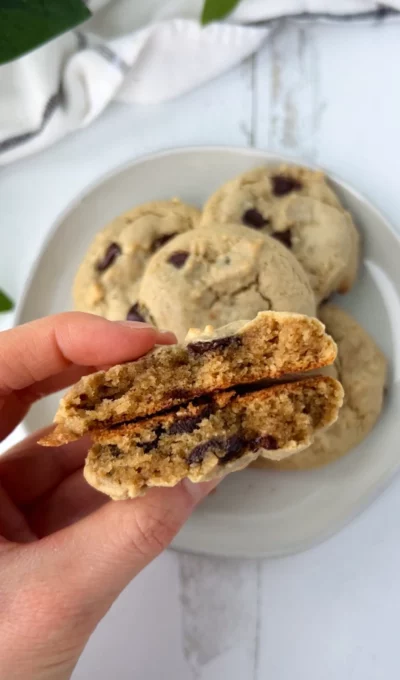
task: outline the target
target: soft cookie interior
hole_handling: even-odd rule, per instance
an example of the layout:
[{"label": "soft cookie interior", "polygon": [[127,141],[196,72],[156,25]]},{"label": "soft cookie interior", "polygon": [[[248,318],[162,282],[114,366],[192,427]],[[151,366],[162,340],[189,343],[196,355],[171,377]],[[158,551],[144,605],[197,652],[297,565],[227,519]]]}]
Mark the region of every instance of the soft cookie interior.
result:
[{"label": "soft cookie interior", "polygon": [[343,395],[341,385],[331,377],[317,376],[301,381],[258,389],[246,388],[215,394],[158,416],[100,431],[94,434],[95,443],[89,453],[85,468],[85,477],[92,485],[116,499],[139,496],[152,486],[173,486],[186,477],[195,482],[207,480],[244,467],[259,455],[277,460],[302,449],[311,443],[315,432],[331,424],[337,417]]},{"label": "soft cookie interior", "polygon": [[90,430],[115,423],[127,421],[159,412],[207,393],[230,388],[235,385],[255,382],[264,379],[279,379],[286,375],[306,372],[332,363],[336,356],[336,346],[332,339],[325,334],[324,327],[318,320],[301,315],[270,312],[262,312],[252,322],[238,322],[216,331],[210,329],[204,334],[192,332],[186,344],[159,348],[137,361],[125,364],[82,378],[67,394],[62,400],[55,419],[60,426],[42,442],[48,445],[57,445],[75,438]]}]

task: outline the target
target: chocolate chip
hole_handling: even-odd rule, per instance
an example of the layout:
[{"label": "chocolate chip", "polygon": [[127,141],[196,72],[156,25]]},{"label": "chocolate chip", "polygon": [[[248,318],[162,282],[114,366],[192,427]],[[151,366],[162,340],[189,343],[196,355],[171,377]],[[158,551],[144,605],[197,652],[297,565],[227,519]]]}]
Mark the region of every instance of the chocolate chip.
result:
[{"label": "chocolate chip", "polygon": [[273,176],[271,178],[273,188],[273,192],[275,196],[282,196],[287,194],[295,190],[300,190],[303,185],[299,181],[294,178],[288,176],[279,175]]},{"label": "chocolate chip", "polygon": [[178,234],[174,233],[168,233],[170,234],[166,234],[162,235],[153,241],[151,245],[151,252],[153,253],[157,251],[158,250],[170,240],[175,236]]},{"label": "chocolate chip", "polygon": [[113,242],[108,247],[102,259],[97,262],[96,267],[97,271],[102,272],[109,268],[114,261],[121,253],[121,247],[117,243]]},{"label": "chocolate chip", "polygon": [[221,438],[216,437],[200,444],[193,448],[188,457],[188,461],[189,465],[200,463],[204,460],[205,455],[209,449],[214,447],[219,448],[223,448],[224,440]]},{"label": "chocolate chip", "polygon": [[287,228],[287,230],[279,232],[275,232],[272,234],[273,238],[277,240],[287,247],[287,248],[291,248],[292,244],[291,230]]},{"label": "chocolate chip", "polygon": [[238,435],[233,435],[224,442],[224,448],[225,454],[219,459],[220,464],[228,462],[237,458],[241,455],[246,446],[246,440],[242,437]]},{"label": "chocolate chip", "polygon": [[177,399],[182,399],[184,400],[191,397],[192,395],[190,391],[183,389],[178,388],[173,390],[172,390],[168,393],[167,397],[174,400]]},{"label": "chocolate chip", "polygon": [[202,462],[207,451],[209,447],[209,442],[205,442],[193,448],[188,457],[188,461],[189,465],[197,464]]},{"label": "chocolate chip", "polygon": [[138,303],[135,303],[129,310],[127,314],[127,320],[132,321],[142,322],[146,322],[146,320],[142,314]]},{"label": "chocolate chip", "polygon": [[154,439],[150,441],[142,443],[135,444],[140,448],[142,448],[144,453],[148,453],[158,446],[159,441],[161,436],[165,431],[162,425],[157,425],[154,431]]},{"label": "chocolate chip", "polygon": [[140,448],[142,448],[144,453],[149,453],[156,447],[157,443],[158,442],[150,441],[152,442],[138,443],[137,442],[137,446]]},{"label": "chocolate chip", "polygon": [[189,416],[187,417],[178,419],[176,422],[171,425],[167,433],[171,435],[178,434],[188,434],[194,431],[200,420],[198,417],[193,417]]},{"label": "chocolate chip", "polygon": [[243,223],[256,229],[260,229],[269,223],[269,219],[264,218],[262,214],[258,210],[251,208],[244,213],[242,217],[242,221]]},{"label": "chocolate chip", "polygon": [[179,269],[183,267],[186,261],[189,256],[189,252],[185,251],[174,251],[170,256],[167,261],[171,264],[176,268]]},{"label": "chocolate chip", "polygon": [[191,343],[187,345],[188,352],[194,354],[199,354],[201,355],[211,351],[217,350],[224,349],[228,347],[233,347],[237,348],[242,345],[242,341],[241,337],[237,336],[229,336],[227,337],[217,338],[213,340],[200,342]]},{"label": "chocolate chip", "polygon": [[117,445],[113,444],[109,444],[108,447],[108,451],[110,455],[114,458],[117,458],[121,456],[123,452],[121,450]]},{"label": "chocolate chip", "polygon": [[226,439],[219,437],[213,438],[193,448],[189,455],[188,460],[189,464],[201,463],[204,459],[205,455],[210,448],[219,449],[221,450],[221,455],[215,454],[218,455],[220,464],[233,460],[241,455],[246,445],[246,440],[242,437],[238,435],[233,435]]},{"label": "chocolate chip", "polygon": [[255,450],[262,448],[266,450],[275,450],[279,448],[278,443],[275,437],[271,435],[265,434],[267,435],[262,435],[255,439],[251,446]]},{"label": "chocolate chip", "polygon": [[120,396],[120,388],[117,386],[113,385],[109,385],[103,384],[105,385],[100,385],[97,390],[97,398],[99,401],[103,399],[109,399],[116,396],[116,395]]},{"label": "chocolate chip", "polygon": [[86,393],[81,393],[79,396],[79,403],[78,408],[80,408],[86,411],[91,411],[95,409],[96,405],[89,397]]},{"label": "chocolate chip", "polygon": [[211,415],[212,411],[211,407],[208,406],[200,412],[197,416],[187,416],[182,418],[178,418],[170,427],[167,434],[187,434],[192,433],[203,419],[207,418]]}]

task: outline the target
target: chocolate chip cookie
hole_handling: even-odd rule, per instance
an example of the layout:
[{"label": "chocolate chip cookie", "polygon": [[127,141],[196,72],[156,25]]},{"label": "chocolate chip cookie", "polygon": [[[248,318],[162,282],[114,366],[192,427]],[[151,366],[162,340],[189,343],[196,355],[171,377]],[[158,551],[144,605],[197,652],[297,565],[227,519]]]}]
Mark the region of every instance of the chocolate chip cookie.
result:
[{"label": "chocolate chip cookie", "polygon": [[175,237],[154,255],[147,267],[142,279],[139,292],[139,306],[144,317],[160,328],[169,328],[182,340],[190,327],[209,325],[222,326],[238,319],[255,317],[259,311],[268,310],[295,312],[311,315],[315,314],[315,298],[307,276],[299,263],[286,247],[271,237],[237,224],[208,224],[203,228]]},{"label": "chocolate chip cookie", "polygon": [[200,212],[195,208],[176,200],[151,202],[136,207],[119,216],[98,233],[90,247],[77,273],[73,289],[73,296],[76,309],[97,314],[111,320],[120,320],[127,319],[139,321],[143,319],[137,306],[138,286],[144,269],[150,257],[171,238],[193,228],[199,219]]},{"label": "chocolate chip cookie", "polygon": [[366,331],[348,314],[336,306],[329,304],[321,308],[320,317],[338,344],[338,356],[335,364],[337,376],[344,388],[344,402],[337,421],[328,431],[317,434],[312,445],[305,450],[279,462],[259,460],[254,464],[258,467],[275,467],[285,469],[306,469],[321,466],[340,458],[365,439],[378,419],[382,408],[387,369],[387,361],[380,349]]},{"label": "chocolate chip cookie", "polygon": [[338,382],[328,377],[314,377],[305,380],[242,393],[235,390],[215,394],[160,415],[94,433],[94,445],[89,452],[84,469],[85,478],[92,486],[117,500],[143,495],[149,488],[159,486],[172,487],[186,477],[194,482],[209,480],[243,468],[261,454],[276,460],[301,450],[311,442],[315,433],[335,421],[342,401],[342,388]]},{"label": "chocolate chip cookie", "polygon": [[242,174],[225,183],[209,198],[204,207],[201,223],[207,223],[211,221],[243,224],[257,230],[269,232],[269,221],[280,202],[294,196],[308,197],[341,210],[341,205],[336,195],[327,183],[323,173],[298,166],[283,165],[276,167],[259,167]]},{"label": "chocolate chip cookie", "polygon": [[283,166],[279,168],[259,168],[246,173],[225,184],[211,196],[205,206],[199,226],[203,227],[212,222],[240,223],[256,231],[270,235],[288,248],[302,265],[308,275],[318,303],[336,291],[345,294],[351,287],[357,274],[359,254],[359,237],[350,215],[343,208],[321,172],[293,166]]},{"label": "chocolate chip cookie", "polygon": [[235,385],[252,383],[262,380],[276,380],[332,364],[336,356],[336,344],[325,332],[323,324],[316,319],[296,314],[263,312],[250,322],[241,321],[216,330],[210,327],[203,331],[191,330],[184,344],[158,347],[136,361],[123,364],[84,377],[68,391],[61,401],[55,420],[57,427],[42,443],[46,445],[59,445],[107,425],[145,417],[213,392],[229,389]]}]

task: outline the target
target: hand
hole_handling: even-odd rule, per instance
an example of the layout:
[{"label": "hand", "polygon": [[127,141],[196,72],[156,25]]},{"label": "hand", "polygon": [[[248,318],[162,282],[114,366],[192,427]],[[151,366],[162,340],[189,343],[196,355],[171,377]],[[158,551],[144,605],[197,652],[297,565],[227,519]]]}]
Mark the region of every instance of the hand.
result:
[{"label": "hand", "polygon": [[[166,547],[199,501],[213,489],[214,483],[192,484],[186,481],[171,489],[154,489],[143,498],[127,501],[113,502],[87,485],[83,479],[82,468],[88,445],[88,440],[81,440],[60,448],[43,448],[37,445],[38,433],[16,446],[0,459],[0,680],[55,680],[69,678],[80,654],[96,625],[118,595],[133,577]],[[82,375],[103,366],[138,358],[157,344],[174,343],[172,334],[158,332],[148,325],[131,322],[109,322],[99,317],[77,313],[68,313],[39,320],[0,334],[0,439],[4,439],[20,421],[34,401],[75,381]]]}]

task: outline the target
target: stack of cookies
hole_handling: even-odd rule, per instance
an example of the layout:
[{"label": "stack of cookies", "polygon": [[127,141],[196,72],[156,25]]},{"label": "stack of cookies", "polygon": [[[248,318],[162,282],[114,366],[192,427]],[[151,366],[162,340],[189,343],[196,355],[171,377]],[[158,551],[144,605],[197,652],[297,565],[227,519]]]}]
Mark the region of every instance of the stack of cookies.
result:
[{"label": "stack of cookies", "polygon": [[345,454],[368,434],[381,412],[387,362],[370,336],[348,314],[328,301],[335,292],[346,293],[356,280],[359,260],[359,236],[349,213],[344,209],[322,173],[294,166],[254,169],[224,184],[208,199],[202,211],[176,200],[147,203],[119,216],[97,235],[78,271],[74,285],[75,308],[116,320],[127,319],[146,322],[174,331],[180,344],[156,349],[141,360],[86,377],[65,396],[56,415],[57,428],[45,443],[59,444],[91,432],[94,443],[87,460],[85,474],[91,484],[115,498],[139,496],[152,486],[171,486],[186,477],[198,482],[247,466],[299,469],[325,464]]}]

